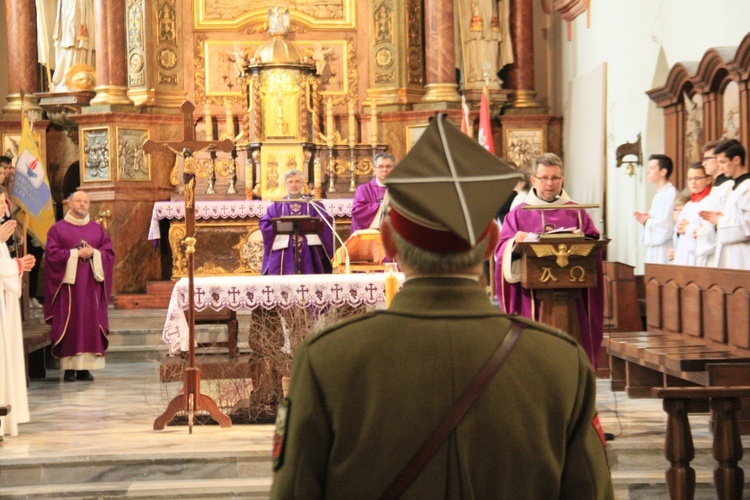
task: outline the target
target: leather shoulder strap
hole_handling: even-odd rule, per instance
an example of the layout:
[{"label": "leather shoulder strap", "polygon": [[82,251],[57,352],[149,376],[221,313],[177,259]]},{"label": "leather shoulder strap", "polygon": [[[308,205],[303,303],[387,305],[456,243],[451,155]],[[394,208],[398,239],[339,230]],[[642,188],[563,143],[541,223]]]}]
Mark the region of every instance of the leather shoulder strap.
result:
[{"label": "leather shoulder strap", "polygon": [[419,474],[429,462],[461,420],[477,398],[481,395],[488,384],[494,377],[519,339],[526,325],[511,319],[511,328],[506,336],[479,371],[474,379],[452,406],[437,426],[406,466],[385,491],[381,497],[382,500],[399,499]]}]

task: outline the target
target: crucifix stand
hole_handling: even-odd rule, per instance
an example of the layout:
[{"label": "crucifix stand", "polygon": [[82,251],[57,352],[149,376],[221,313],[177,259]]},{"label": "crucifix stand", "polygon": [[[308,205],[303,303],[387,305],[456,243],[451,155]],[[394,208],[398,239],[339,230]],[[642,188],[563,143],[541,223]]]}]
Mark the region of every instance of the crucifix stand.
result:
[{"label": "crucifix stand", "polygon": [[206,411],[222,427],[231,427],[231,419],[221,411],[213,400],[200,392],[200,369],[196,366],[195,353],[194,264],[194,257],[196,241],[195,214],[195,155],[201,152],[218,150],[228,152],[234,150],[234,143],[229,139],[219,142],[195,141],[193,117],[194,105],[186,100],[181,106],[183,117],[183,140],[179,142],[158,142],[149,140],[144,143],[143,150],[147,153],[170,151],[183,157],[183,177],[184,187],[186,236],[184,241],[188,272],[188,298],[187,321],[189,329],[189,365],[184,371],[184,383],[181,393],[172,400],[163,414],[154,421],[154,430],[163,430],[168,422],[172,420],[177,412],[188,411],[189,434],[192,434],[195,411]]}]

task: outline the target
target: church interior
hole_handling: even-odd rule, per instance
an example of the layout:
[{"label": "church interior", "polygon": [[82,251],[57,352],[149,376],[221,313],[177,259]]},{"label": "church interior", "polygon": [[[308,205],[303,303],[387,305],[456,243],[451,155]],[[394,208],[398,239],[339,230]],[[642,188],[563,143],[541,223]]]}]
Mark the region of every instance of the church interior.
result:
[{"label": "church interior", "polygon": [[[439,112],[498,156],[530,175],[533,158],[548,151],[563,158],[565,192],[584,205],[605,240],[605,340],[597,373],[597,407],[604,429],[616,437],[605,445],[617,499],[678,498],[667,490],[682,484],[666,469],[692,466],[694,498],[712,498],[729,481],[747,496],[750,438],[750,272],[646,265],[646,253],[633,212],[647,210],[656,190],[645,174],[649,154],[663,153],[674,159],[673,185],[686,190],[688,165],[703,158],[701,147],[710,140],[735,139],[750,148],[750,36],[746,0],[641,0],[630,2],[583,0],[6,0],[0,5],[0,93],[5,101],[0,112],[1,153],[17,161],[24,118],[31,122],[47,177],[55,219],[62,219],[68,196],[80,189],[89,195],[91,217],[110,235],[115,255],[107,365],[93,383],[65,384],[46,351],[50,339],[38,301],[44,296],[43,278],[22,301],[31,421],[0,445],[0,498],[120,498],[129,497],[232,498],[269,497],[273,421],[256,414],[225,429],[203,415],[183,410],[167,428],[154,423],[181,389],[185,367],[194,362],[179,352],[189,329],[202,347],[203,388],[230,410],[249,398],[245,381],[256,377],[248,362],[253,326],[267,321],[270,304],[286,310],[305,293],[280,291],[272,301],[265,281],[250,290],[247,280],[262,280],[263,243],[258,222],[269,204],[285,195],[284,174],[297,169],[304,174],[304,194],[318,201],[333,218],[338,248],[350,234],[355,189],[373,179],[375,154],[388,152],[399,164]],[[389,293],[392,266],[379,262],[359,265],[362,279],[337,290],[323,280],[298,279],[294,287],[334,290],[342,317],[364,307],[379,307]],[[681,358],[647,348],[661,335],[680,336]],[[725,362],[719,369],[695,353],[709,341]],[[333,276],[345,275],[358,264],[338,254]],[[186,224],[186,202],[197,217]],[[189,326],[182,311],[196,310]],[[676,389],[707,389],[700,396]],[[713,404],[734,408],[720,414]],[[717,452],[717,436],[728,437]],[[195,235],[195,249],[183,242]],[[489,130],[479,117],[489,114]]]}]

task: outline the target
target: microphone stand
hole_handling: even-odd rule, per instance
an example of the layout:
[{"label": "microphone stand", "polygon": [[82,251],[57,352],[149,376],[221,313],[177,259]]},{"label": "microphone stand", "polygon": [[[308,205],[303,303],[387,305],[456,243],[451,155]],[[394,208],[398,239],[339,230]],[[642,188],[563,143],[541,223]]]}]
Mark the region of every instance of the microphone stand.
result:
[{"label": "microphone stand", "polygon": [[316,204],[316,200],[308,199],[307,201],[308,205],[313,207],[323,221],[332,232],[335,239],[339,241],[344,251],[345,257],[345,273],[350,275],[350,261],[349,252],[345,245],[343,241],[337,233],[335,227],[335,219],[333,225],[329,223],[320,210]]}]

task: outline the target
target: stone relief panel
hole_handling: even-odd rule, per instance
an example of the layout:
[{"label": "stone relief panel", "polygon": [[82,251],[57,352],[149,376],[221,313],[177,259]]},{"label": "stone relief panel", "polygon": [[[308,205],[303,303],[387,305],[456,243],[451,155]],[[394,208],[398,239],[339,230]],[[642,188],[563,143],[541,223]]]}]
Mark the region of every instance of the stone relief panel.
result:
[{"label": "stone relief panel", "polygon": [[702,157],[701,148],[703,132],[703,98],[701,94],[696,94],[692,97],[683,92],[685,111],[685,165],[689,165],[693,162],[700,161]]},{"label": "stone relief panel", "polygon": [[[224,105],[226,101],[236,104],[244,104],[243,91],[242,68],[265,41],[236,41],[208,40],[200,35],[195,50],[195,98],[198,103],[207,102],[218,105]],[[354,38],[348,36],[343,39],[335,40],[296,41],[295,44],[308,59],[315,64],[319,77],[318,90],[323,97],[334,97],[334,104],[343,104],[356,90],[358,76],[357,71]]]},{"label": "stone relief panel", "polygon": [[82,128],[81,131],[84,139],[81,143],[82,152],[80,165],[83,171],[81,177],[84,182],[94,182],[109,181],[112,179],[110,163],[109,132],[109,128]]},{"label": "stone relief panel", "polygon": [[237,29],[247,24],[266,20],[268,9],[280,5],[289,8],[293,22],[318,29],[338,29],[355,28],[355,0],[296,0],[285,5],[277,0],[254,0],[250,3],[246,0],[193,0],[194,25],[197,30],[230,29]]},{"label": "stone relief panel", "polygon": [[118,180],[132,181],[150,181],[150,155],[146,155],[143,150],[142,145],[149,137],[149,131],[145,129],[118,128],[116,136],[117,166],[117,176]]},{"label": "stone relief panel", "polygon": [[725,88],[722,97],[722,118],[723,130],[722,139],[740,139],[740,122],[739,85],[734,81],[730,81]]}]

